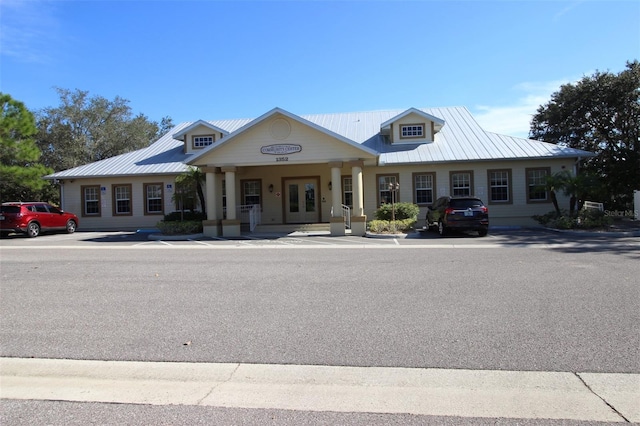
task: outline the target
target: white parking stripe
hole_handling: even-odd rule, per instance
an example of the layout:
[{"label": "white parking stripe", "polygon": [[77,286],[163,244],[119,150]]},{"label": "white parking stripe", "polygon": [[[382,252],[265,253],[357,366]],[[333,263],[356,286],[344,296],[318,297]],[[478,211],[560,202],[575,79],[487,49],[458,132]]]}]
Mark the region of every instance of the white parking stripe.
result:
[{"label": "white parking stripe", "polygon": [[534,372],[408,368],[356,367],[294,365],[131,362],[1,358],[1,398],[149,404],[163,405],[176,404],[226,407],[320,411],[384,413],[406,413],[420,415],[531,419],[562,419],[609,422],[640,421],[640,374],[580,374],[568,372]]}]

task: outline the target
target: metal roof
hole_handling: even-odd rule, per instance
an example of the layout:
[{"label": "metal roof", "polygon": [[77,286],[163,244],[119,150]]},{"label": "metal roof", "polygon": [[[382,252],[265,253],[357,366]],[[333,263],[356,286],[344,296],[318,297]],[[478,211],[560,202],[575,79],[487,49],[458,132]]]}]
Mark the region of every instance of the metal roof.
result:
[{"label": "metal roof", "polygon": [[[365,150],[378,153],[380,165],[502,160],[516,160],[567,157],[592,157],[593,153],[543,142],[484,131],[465,107],[445,107],[416,109],[445,122],[431,143],[401,144],[391,144],[386,136],[380,133],[381,125],[409,110],[393,110],[307,115],[298,116],[330,133],[334,133],[341,139],[362,145]],[[188,170],[187,163],[196,155],[183,153],[183,141],[172,138],[198,121],[179,124],[158,140],[146,148],[56,173],[45,177],[51,179],[141,175],[177,174]],[[234,131],[242,132],[274,111],[283,112],[290,116],[294,115],[277,108],[256,119],[242,119],[206,121],[210,124],[229,133],[221,141],[234,136]]]},{"label": "metal roof", "polygon": [[203,150],[190,159],[187,164],[197,164],[197,160],[222,146],[229,143],[233,143],[233,139],[259,123],[277,115],[283,115],[288,118],[303,124],[308,127],[313,128],[336,139],[340,140],[346,144],[351,145],[363,151],[363,154],[374,156],[378,154],[364,145],[346,137],[339,133],[331,131],[328,127],[318,125],[312,121],[303,118],[280,108],[274,108],[256,119],[235,130],[233,133],[220,140],[220,142],[212,145]]}]

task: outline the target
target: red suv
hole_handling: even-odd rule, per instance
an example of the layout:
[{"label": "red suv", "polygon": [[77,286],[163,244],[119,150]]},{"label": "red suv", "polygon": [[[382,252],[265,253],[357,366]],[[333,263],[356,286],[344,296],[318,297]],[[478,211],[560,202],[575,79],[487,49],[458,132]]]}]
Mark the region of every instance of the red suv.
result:
[{"label": "red suv", "polygon": [[11,232],[24,233],[30,237],[37,237],[42,232],[47,231],[62,230],[72,234],[77,229],[79,222],[78,218],[75,214],[69,213],[47,203],[41,202],[10,202],[4,203],[0,206],[0,232],[4,237]]}]

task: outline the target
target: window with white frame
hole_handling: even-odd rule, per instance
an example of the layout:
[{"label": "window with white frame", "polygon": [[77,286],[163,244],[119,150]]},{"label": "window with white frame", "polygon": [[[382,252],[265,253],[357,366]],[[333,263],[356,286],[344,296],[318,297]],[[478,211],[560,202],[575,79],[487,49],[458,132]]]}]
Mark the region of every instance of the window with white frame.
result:
[{"label": "window with white frame", "polygon": [[192,141],[193,139],[193,148],[197,149],[206,147],[213,144],[214,140],[214,136],[212,135],[201,135],[199,136],[193,136]]},{"label": "window with white frame", "polygon": [[511,203],[511,170],[489,170],[488,173],[489,195],[489,203]]},{"label": "window with white frame", "polygon": [[414,173],[414,197],[415,203],[419,205],[423,204],[429,204],[433,203],[434,199],[435,185],[435,173]]},{"label": "window with white frame", "polygon": [[114,185],[113,188],[113,209],[114,215],[131,215],[132,213],[131,185]]},{"label": "window with white frame", "polygon": [[550,173],[550,168],[532,168],[530,169],[526,169],[527,189],[527,202],[545,202],[549,200],[548,193],[546,190],[546,180]]},{"label": "window with white frame", "polygon": [[353,192],[352,177],[343,177],[342,181],[343,197],[343,204],[349,207],[353,208]]},{"label": "window with white frame", "polygon": [[400,125],[400,134],[401,138],[420,138],[424,137],[424,124],[410,124],[406,125]]},{"label": "window with white frame", "polygon": [[399,179],[399,175],[378,175],[378,205],[389,204],[399,201],[398,183]]},{"label": "window with white frame", "polygon": [[94,186],[82,186],[82,201],[83,205],[82,216],[101,216],[100,205],[100,185]]},{"label": "window with white frame", "polygon": [[163,214],[163,184],[159,183],[144,184],[145,198],[145,214]]},{"label": "window with white frame", "polygon": [[253,204],[261,205],[261,180],[247,180],[242,182],[242,189],[243,205],[255,205]]},{"label": "window with white frame", "polygon": [[451,196],[472,196],[472,188],[473,184],[472,179],[472,172],[468,171],[458,171],[454,172],[451,172],[450,176],[451,182]]}]

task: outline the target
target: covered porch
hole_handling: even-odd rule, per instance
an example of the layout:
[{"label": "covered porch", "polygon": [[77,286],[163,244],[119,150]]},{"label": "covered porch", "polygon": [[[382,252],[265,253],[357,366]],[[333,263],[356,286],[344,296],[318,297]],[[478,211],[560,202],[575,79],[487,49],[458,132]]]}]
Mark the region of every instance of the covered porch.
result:
[{"label": "covered porch", "polygon": [[205,192],[207,218],[203,223],[204,235],[214,237],[239,237],[242,232],[253,231],[259,226],[268,228],[277,226],[303,229],[325,223],[332,236],[341,236],[350,233],[354,235],[364,235],[366,231],[366,218],[364,214],[363,181],[363,161],[335,162],[331,163],[295,165],[200,167],[206,177]]},{"label": "covered porch", "polygon": [[200,121],[174,137],[184,139],[187,146],[189,140],[199,140],[209,134],[210,145],[201,149],[187,164],[201,168],[206,177],[205,194],[207,218],[204,222],[204,233],[208,236],[238,237],[241,232],[243,210],[250,210],[250,225],[279,225],[329,223],[331,236],[346,235],[347,225],[354,235],[364,235],[366,231],[363,191],[363,167],[377,164],[377,153],[351,140],[279,108],[276,108],[230,134],[220,133],[221,140],[215,139],[218,129]]}]

